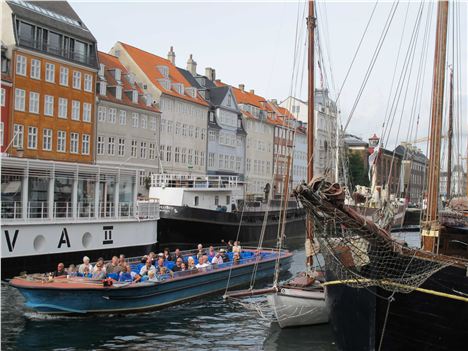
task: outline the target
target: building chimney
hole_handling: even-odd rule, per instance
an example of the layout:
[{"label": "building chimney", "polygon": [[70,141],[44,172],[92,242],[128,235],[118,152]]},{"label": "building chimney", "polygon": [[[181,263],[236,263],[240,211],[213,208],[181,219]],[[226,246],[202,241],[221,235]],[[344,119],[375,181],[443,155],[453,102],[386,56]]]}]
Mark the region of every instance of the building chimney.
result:
[{"label": "building chimney", "polygon": [[175,53],[173,49],[173,45],[172,47],[171,45],[170,50],[168,53],[168,57],[167,55],[169,61],[174,65],[175,65]]},{"label": "building chimney", "polygon": [[252,88],[249,92],[252,94],[255,94],[254,88],[253,90]]},{"label": "building chimney", "polygon": [[191,53],[187,62],[187,69],[194,77],[196,74],[196,70],[197,64],[193,59],[193,57]]},{"label": "building chimney", "polygon": [[210,81],[214,81],[216,79],[215,74],[215,70],[212,68],[208,67],[206,68],[205,69],[205,75]]},{"label": "building chimney", "polygon": [[238,86],[241,91],[244,92],[245,86],[244,84],[239,84],[239,86]]}]

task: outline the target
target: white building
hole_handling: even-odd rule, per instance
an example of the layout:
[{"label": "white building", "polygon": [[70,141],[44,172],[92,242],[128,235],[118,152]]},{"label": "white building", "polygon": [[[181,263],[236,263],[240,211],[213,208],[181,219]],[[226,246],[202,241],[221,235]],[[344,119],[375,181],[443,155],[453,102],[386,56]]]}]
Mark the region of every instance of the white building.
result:
[{"label": "white building", "polygon": [[294,139],[294,153],[292,171],[292,178],[293,188],[307,180],[307,129],[305,125],[301,123],[301,125],[296,128]]},{"label": "white building", "polygon": [[209,105],[197,91],[184,77],[175,66],[175,53],[171,48],[166,59],[118,41],[111,50],[128,70],[135,74],[136,80],[143,88],[144,92],[153,95],[159,104],[162,113],[160,135],[160,170],[165,173],[196,174],[202,175],[206,173],[207,123]]},{"label": "white building", "polygon": [[130,167],[140,169],[138,185],[138,194],[148,195],[150,174],[159,172],[159,132],[161,115],[158,109],[153,106],[153,97],[149,94],[143,95],[143,91],[135,82],[134,75],[128,72],[115,56],[99,52],[100,69],[98,73],[98,87],[97,94],[98,100],[97,113],[96,162],[103,165],[110,165],[118,167]]}]

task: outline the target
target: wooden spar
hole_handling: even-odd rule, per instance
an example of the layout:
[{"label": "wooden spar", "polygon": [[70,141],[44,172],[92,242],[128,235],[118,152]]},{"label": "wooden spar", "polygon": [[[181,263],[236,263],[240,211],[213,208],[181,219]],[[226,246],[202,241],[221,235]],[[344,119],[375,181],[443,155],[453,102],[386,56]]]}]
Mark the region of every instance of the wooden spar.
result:
[{"label": "wooden spar", "polygon": [[[314,144],[315,140],[314,133],[315,126],[314,125],[314,94],[315,90],[314,85],[314,37],[315,25],[314,2],[313,0],[309,0],[309,10],[307,19],[308,35],[308,109],[307,146],[307,157],[308,163],[307,178],[309,184],[313,178],[314,158]],[[312,217],[308,214],[307,227],[307,240],[310,245],[313,241],[313,232],[314,226]],[[306,252],[309,252],[310,256],[307,257],[307,264],[312,265],[313,263],[313,259],[312,252],[306,248]]]},{"label": "wooden spar", "polygon": [[270,288],[256,289],[250,289],[228,292],[222,297],[225,299],[234,298],[247,297],[252,296],[263,295],[273,293],[275,293],[279,290],[275,287],[268,287]]},{"label": "wooden spar", "polygon": [[422,249],[434,252],[436,248],[436,241],[438,230],[438,202],[439,198],[440,166],[441,135],[442,127],[442,117],[444,94],[445,72],[447,33],[448,9],[448,2],[444,0],[439,0],[438,7],[436,37],[434,61],[432,97],[431,120],[430,149],[429,161],[428,188],[428,195],[426,217],[422,238]]},{"label": "wooden spar", "polygon": [[289,192],[290,173],[291,161],[291,154],[289,153],[287,157],[287,171],[284,180],[284,189],[283,193],[284,203],[285,203],[282,209],[281,228],[280,234],[281,236],[280,240],[282,241],[285,236],[286,218],[288,206]]},{"label": "wooden spar", "polygon": [[451,197],[451,189],[452,167],[452,150],[453,128],[453,68],[450,68],[450,95],[449,102],[448,125],[448,151],[447,174],[446,200],[448,204]]}]

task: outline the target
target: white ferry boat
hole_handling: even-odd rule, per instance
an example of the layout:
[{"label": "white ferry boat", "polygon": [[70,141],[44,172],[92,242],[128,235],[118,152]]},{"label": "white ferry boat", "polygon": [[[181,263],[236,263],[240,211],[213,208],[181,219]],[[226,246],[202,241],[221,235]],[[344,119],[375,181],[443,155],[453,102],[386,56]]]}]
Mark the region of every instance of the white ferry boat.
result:
[{"label": "white ferry boat", "polygon": [[139,170],[135,169],[7,157],[1,156],[1,229],[2,235],[1,256],[1,271],[2,279],[6,279],[25,271],[29,273],[49,271],[54,270],[58,262],[62,262],[66,265],[81,262],[84,254],[95,260],[99,257],[109,258],[113,255],[137,256],[152,250],[157,241],[157,222],[159,218],[159,203],[156,199],[149,201],[137,201],[137,187]]}]

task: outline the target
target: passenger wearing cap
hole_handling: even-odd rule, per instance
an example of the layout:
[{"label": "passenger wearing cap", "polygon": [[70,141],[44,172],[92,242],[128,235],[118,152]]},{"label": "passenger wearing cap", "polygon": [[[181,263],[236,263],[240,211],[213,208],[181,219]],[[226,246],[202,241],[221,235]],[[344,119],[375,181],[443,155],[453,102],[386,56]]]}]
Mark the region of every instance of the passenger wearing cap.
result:
[{"label": "passenger wearing cap", "polygon": [[92,264],[90,264],[90,260],[88,256],[84,256],[83,258],[83,262],[79,267],[79,273],[84,273],[85,268],[87,268],[89,272],[92,272],[93,268]]}]

